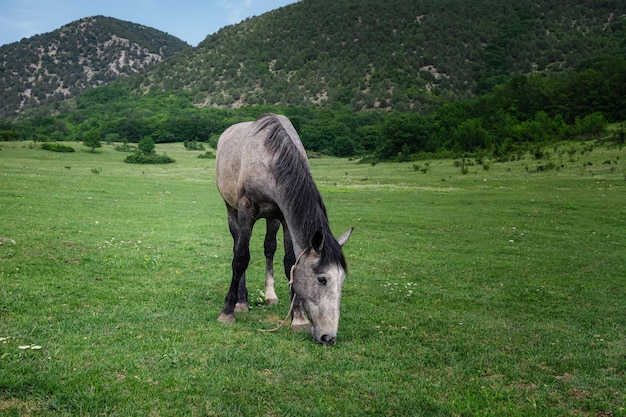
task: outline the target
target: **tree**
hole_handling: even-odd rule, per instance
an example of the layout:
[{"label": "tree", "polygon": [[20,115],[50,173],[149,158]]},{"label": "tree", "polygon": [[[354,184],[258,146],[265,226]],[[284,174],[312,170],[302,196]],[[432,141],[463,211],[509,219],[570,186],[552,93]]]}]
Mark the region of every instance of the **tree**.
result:
[{"label": "tree", "polygon": [[94,130],[90,130],[84,134],[83,144],[91,149],[91,152],[94,153],[96,148],[100,148],[102,145],[101,146],[100,136],[98,132]]},{"label": "tree", "polygon": [[426,143],[433,132],[433,128],[431,119],[414,113],[391,113],[382,124],[381,136],[376,152],[378,158],[382,160],[387,160],[400,155],[404,160],[408,155],[422,151]]},{"label": "tree", "polygon": [[155,143],[153,139],[149,136],[147,136],[140,140],[138,144],[138,148],[141,153],[145,155],[151,155],[155,153]]},{"label": "tree", "polygon": [[491,145],[492,140],[488,131],[484,129],[479,119],[468,119],[460,124],[457,129],[456,134],[458,143],[463,151],[468,152],[472,152],[478,149],[488,149]]},{"label": "tree", "polygon": [[343,157],[348,157],[354,155],[355,149],[353,141],[349,138],[344,136],[340,136],[335,138],[331,146],[331,151],[334,156]]}]

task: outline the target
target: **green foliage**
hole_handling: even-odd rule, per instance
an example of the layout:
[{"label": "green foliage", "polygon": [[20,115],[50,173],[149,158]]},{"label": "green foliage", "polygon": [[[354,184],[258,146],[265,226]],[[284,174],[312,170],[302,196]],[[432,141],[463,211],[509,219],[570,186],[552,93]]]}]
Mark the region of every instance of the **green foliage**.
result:
[{"label": "green foliage", "polygon": [[188,140],[183,142],[184,147],[188,150],[203,150],[205,149],[204,145],[196,140],[195,140],[190,141]]},{"label": "green foliage", "polygon": [[93,130],[90,130],[84,134],[83,143],[83,144],[91,149],[91,152],[95,152],[95,149],[98,148],[102,147],[102,145],[100,139],[100,135],[97,131]]},{"label": "green foliage", "polygon": [[144,155],[151,155],[155,153],[155,144],[154,140],[150,137],[146,135],[138,144],[138,151]]},{"label": "green foliage", "polygon": [[207,151],[203,153],[199,155],[198,154],[198,158],[203,159],[215,159],[216,157],[216,155],[211,151]]},{"label": "green foliage", "polygon": [[602,133],[606,130],[608,123],[606,119],[602,113],[598,112],[594,112],[582,118],[576,118],[575,124],[572,128],[573,134],[577,136],[596,136]]},{"label": "green foliage", "polygon": [[[320,0],[300,2],[226,28],[209,37],[183,59],[177,57],[138,75],[132,82],[153,91],[173,92],[185,89],[190,92],[195,104],[235,108],[242,105],[274,104],[296,106],[318,103],[329,107],[348,105],[352,110],[383,109],[399,111],[429,111],[440,103],[470,98],[490,91],[513,74],[525,75],[535,73],[557,74],[584,66],[601,56],[624,56],[626,49],[624,22],[625,4],[618,2],[597,2],[585,0],[573,4],[525,0],[510,2],[483,0],[473,1],[470,8],[465,0],[451,0],[444,4],[426,0],[391,0],[383,2],[371,0]],[[294,28],[294,22],[315,22],[305,25]],[[596,79],[595,74],[590,80],[591,86]]]},{"label": "green foliage", "polygon": [[141,152],[136,152],[124,158],[124,162],[128,163],[137,164],[163,164],[174,163],[175,161],[174,159],[166,155],[152,154],[145,154]]},{"label": "green foliage", "polygon": [[0,129],[0,141],[16,141],[20,139],[19,132],[16,130],[12,129],[8,129],[4,130],[5,129]]},{"label": "green foliage", "polygon": [[[567,98],[576,104],[576,114],[592,107],[605,114],[612,110],[622,115],[606,119],[624,120],[626,110],[616,110],[611,104],[624,95],[623,89],[606,89],[607,74],[610,83],[623,82],[623,69],[607,61],[604,68],[592,64],[601,56],[619,58],[626,55],[626,5],[620,2],[584,0],[572,4],[560,2],[523,0],[503,3],[495,0],[477,0],[469,8],[465,0],[453,0],[440,4],[427,0],[391,0],[383,2],[371,0],[319,0],[312,2],[299,2],[222,29],[193,49],[174,37],[144,26],[101,16],[86,18],[69,24],[58,30],[0,47],[0,103],[0,116],[8,117],[50,102],[54,111],[62,111],[75,105],[65,100],[92,86],[106,84],[121,78],[123,94],[161,94],[175,98],[184,90],[194,105],[236,109],[244,105],[272,105],[305,106],[314,103],[332,107],[348,105],[353,111],[377,109],[428,112],[442,103],[454,102],[490,92],[513,74],[559,74],[573,70],[584,70],[568,88]],[[199,130],[199,126],[187,118],[173,119],[167,131]],[[154,136],[156,142],[194,140],[192,136]],[[531,83],[524,86],[527,96],[531,90],[549,100],[553,98],[547,90],[535,89]],[[530,118],[535,113],[521,101],[518,111]],[[75,104],[79,107],[95,98],[80,97]],[[132,56],[132,60],[114,68],[110,64]],[[148,133],[139,131],[137,137],[127,137],[134,143]],[[315,22],[294,30],[294,22]],[[165,59],[158,66],[151,52]],[[209,135],[201,135],[195,139],[204,141]],[[593,93],[578,94],[577,89]],[[98,94],[113,92],[102,89]]]},{"label": "green foliage", "polygon": [[137,151],[125,158],[124,162],[136,164],[162,164],[175,163],[174,159],[166,155],[160,155],[155,153],[155,143],[151,137],[147,136],[140,141],[137,147]]},{"label": "green foliage", "polygon": [[[621,115],[622,107],[618,98],[604,113],[585,108],[585,113],[577,113],[579,106],[567,91],[580,73],[569,73],[556,77],[533,75],[512,77],[489,93],[475,99],[441,105],[428,114],[412,112],[353,111],[350,106],[318,107],[250,106],[235,110],[193,107],[186,92],[176,96],[156,94],[134,95],[124,87],[114,83],[91,91],[80,98],[80,106],[72,112],[53,117],[41,116],[3,123],[3,132],[14,132],[7,136],[41,141],[43,137],[65,139],[95,135],[125,142],[138,142],[148,137],[155,143],[180,141],[189,149],[200,148],[205,141],[214,149],[222,131],[234,123],[253,119],[268,111],[287,115],[293,122],[307,150],[345,157],[356,155],[371,155],[377,160],[407,161],[425,155],[459,155],[463,153],[487,152],[498,158],[505,158],[532,144],[601,135],[608,123]],[[608,75],[602,77],[608,84],[604,89],[618,90],[626,87]],[[626,61],[609,58],[612,64],[626,71]],[[599,61],[593,68],[610,68]]]},{"label": "green foliage", "polygon": [[[78,140],[95,130],[103,140],[136,143],[149,136],[155,143],[184,142],[189,149],[206,142],[214,149],[221,131],[236,122],[254,119],[267,110],[289,116],[308,151],[345,157],[366,156],[375,161],[409,161],[424,157],[443,156],[459,158],[467,154],[485,154],[500,160],[543,144],[566,139],[583,139],[602,135],[607,123],[626,120],[626,97],[625,19],[606,20],[606,12],[618,16],[622,6],[598,4],[589,9],[587,0],[568,6],[545,1],[504,4],[490,0],[475,2],[470,8],[456,0],[445,6],[426,1],[359,2],[321,0],[317,2],[301,2],[224,29],[204,41],[198,48],[182,53],[153,68],[88,91],[60,108],[41,108],[0,125],[0,138],[26,140]],[[313,15],[318,23],[294,32],[292,21],[309,21]]]},{"label": "green foliage", "polygon": [[65,145],[60,143],[54,142],[43,142],[40,147],[45,150],[56,152],[66,153],[71,152],[75,152],[75,149],[73,147]]},{"label": "green foliage", "polygon": [[127,140],[125,139],[121,145],[118,145],[114,147],[115,150],[121,152],[132,152],[136,150],[137,148],[129,145]]}]

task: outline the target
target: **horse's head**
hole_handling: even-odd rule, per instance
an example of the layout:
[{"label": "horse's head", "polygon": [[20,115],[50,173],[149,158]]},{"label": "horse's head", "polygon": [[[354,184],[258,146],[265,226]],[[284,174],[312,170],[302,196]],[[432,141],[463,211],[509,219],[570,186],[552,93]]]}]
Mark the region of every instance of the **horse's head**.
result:
[{"label": "horse's head", "polygon": [[340,305],[342,288],[346,275],[346,265],[341,248],[347,241],[352,233],[352,228],[334,242],[326,241],[334,238],[330,236],[326,238],[321,231],[315,233],[311,241],[311,246],[302,253],[297,260],[292,273],[293,281],[293,290],[300,299],[311,323],[311,332],[316,342],[333,346],[336,342],[340,312]]}]

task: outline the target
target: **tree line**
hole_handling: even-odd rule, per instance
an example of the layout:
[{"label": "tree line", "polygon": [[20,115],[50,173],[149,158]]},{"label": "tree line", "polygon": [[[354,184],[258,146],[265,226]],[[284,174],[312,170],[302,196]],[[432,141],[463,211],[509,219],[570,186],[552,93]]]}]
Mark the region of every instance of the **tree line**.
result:
[{"label": "tree line", "polygon": [[266,112],[283,113],[291,119],[308,150],[342,157],[365,156],[379,160],[408,160],[424,155],[447,155],[479,152],[501,157],[539,143],[585,137],[603,132],[607,123],[626,120],[626,59],[619,57],[607,57],[590,64],[576,72],[552,76],[538,74],[513,76],[478,98],[444,104],[427,113],[408,112],[366,111],[354,112],[350,106],[337,103],[331,106],[248,106],[238,109],[196,108],[189,93],[165,93],[138,95],[121,83],[114,83],[88,91],[77,98],[72,108],[56,108],[58,115],[35,115],[15,121],[0,121],[0,140],[81,141],[94,136],[105,142],[139,142],[147,136],[156,143],[195,141],[208,143],[214,146],[219,135],[225,128],[240,121],[251,120]]}]

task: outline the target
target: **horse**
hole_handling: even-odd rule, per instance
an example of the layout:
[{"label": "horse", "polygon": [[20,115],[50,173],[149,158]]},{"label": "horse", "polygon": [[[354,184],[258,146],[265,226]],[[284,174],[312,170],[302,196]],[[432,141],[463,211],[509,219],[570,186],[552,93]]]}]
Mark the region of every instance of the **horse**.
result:
[{"label": "horse", "polygon": [[274,289],[273,258],[276,247],[276,234],[282,224],[283,230],[284,253],[283,263],[286,275],[290,282],[291,312],[291,326],[293,330],[309,329],[316,342],[331,346],[336,343],[338,328],[342,287],[347,274],[347,265],[342,249],[352,233],[352,228],[336,239],[331,232],[325,205],[311,175],[306,152],[297,132],[287,117],[269,113],[252,122],[243,122],[231,126],[224,131],[218,140],[216,156],[216,177],[217,187],[226,205],[229,230],[233,239],[232,278],[223,308],[217,320],[224,323],[235,323],[235,312],[247,311],[249,307],[245,276],[250,259],[249,245],[253,227],[257,219],[266,218],[266,234],[264,244],[266,263],[265,296],[269,303],[279,302]]}]

